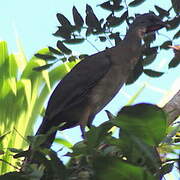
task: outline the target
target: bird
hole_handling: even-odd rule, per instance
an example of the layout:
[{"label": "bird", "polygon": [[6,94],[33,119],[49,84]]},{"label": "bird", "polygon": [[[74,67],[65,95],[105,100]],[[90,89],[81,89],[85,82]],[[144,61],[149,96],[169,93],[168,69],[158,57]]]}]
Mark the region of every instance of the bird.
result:
[{"label": "bird", "polygon": [[[80,61],[77,65],[73,67],[71,71],[61,80],[52,93],[48,102],[43,120],[36,134],[37,135],[47,134],[52,127],[58,127],[60,131],[80,125],[83,136],[86,126],[90,127],[94,118],[114,97],[118,93],[122,86],[126,83],[128,76],[138,61],[142,50],[142,38],[148,33],[156,31],[164,27],[167,27],[167,23],[163,22],[160,18],[153,13],[145,13],[137,16],[129,26],[129,28],[123,40],[119,44],[115,46],[89,56]],[[50,148],[55,138],[57,131],[48,134],[47,140],[40,145],[44,148]]]}]

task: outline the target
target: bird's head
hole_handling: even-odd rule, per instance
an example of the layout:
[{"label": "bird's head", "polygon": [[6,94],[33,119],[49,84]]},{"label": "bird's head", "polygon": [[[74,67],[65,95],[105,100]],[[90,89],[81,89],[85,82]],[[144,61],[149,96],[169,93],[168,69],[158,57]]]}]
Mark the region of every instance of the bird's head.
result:
[{"label": "bird's head", "polygon": [[161,20],[160,18],[153,13],[147,13],[140,15],[136,16],[136,17],[132,24],[131,23],[131,27],[135,28],[140,32],[138,33],[143,33],[140,35],[144,36],[143,35],[150,32],[156,31],[164,27],[169,27],[169,25]]}]

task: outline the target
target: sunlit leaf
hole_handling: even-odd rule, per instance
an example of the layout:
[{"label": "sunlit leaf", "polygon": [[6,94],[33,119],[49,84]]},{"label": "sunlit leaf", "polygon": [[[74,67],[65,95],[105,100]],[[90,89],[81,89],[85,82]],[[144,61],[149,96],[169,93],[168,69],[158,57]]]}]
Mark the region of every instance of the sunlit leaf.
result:
[{"label": "sunlit leaf", "polygon": [[[122,132],[129,133],[133,136],[134,136],[140,139],[144,142],[150,145],[157,145],[163,140],[166,135],[167,125],[167,121],[166,116],[162,109],[154,105],[142,103],[141,104],[137,104],[133,106],[131,106],[123,107],[118,114],[118,116],[116,120],[112,120],[114,124],[121,128]],[[153,125],[156,124],[156,126]]]},{"label": "sunlit leaf", "polygon": [[68,148],[72,148],[73,146],[74,145],[70,143],[70,142],[63,138],[56,138],[54,142],[62,145]]}]

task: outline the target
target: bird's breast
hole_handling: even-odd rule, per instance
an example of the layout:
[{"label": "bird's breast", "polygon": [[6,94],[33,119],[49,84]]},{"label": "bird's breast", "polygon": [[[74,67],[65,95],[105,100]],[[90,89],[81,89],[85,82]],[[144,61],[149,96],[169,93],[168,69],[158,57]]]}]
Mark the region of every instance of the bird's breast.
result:
[{"label": "bird's breast", "polygon": [[120,65],[113,66],[112,64],[112,66],[106,74],[97,84],[91,91],[91,92],[88,97],[88,100],[91,105],[92,108],[93,106],[92,112],[93,110],[92,114],[95,114],[102,110],[113,98],[118,92],[123,85],[126,80],[127,74],[127,73],[125,70],[125,68],[118,66]]}]

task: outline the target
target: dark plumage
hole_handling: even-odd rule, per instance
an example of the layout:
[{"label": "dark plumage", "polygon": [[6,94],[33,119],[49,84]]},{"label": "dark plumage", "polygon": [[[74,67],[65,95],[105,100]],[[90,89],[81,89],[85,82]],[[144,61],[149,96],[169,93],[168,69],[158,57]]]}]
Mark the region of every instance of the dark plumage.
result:
[{"label": "dark plumage", "polygon": [[[59,83],[53,92],[49,100],[46,111],[43,121],[36,134],[45,134],[49,131],[51,127],[59,125],[64,122],[66,123],[59,129],[62,130],[76,126],[80,125],[83,134],[86,125],[90,126],[93,119],[97,113],[101,111],[103,107],[108,104],[117,93],[123,85],[127,80],[128,76],[136,64],[139,57],[141,53],[141,40],[145,33],[151,32],[159,29],[167,25],[158,18],[158,17],[151,13],[149,13],[138,16],[130,26],[126,36],[123,41],[121,41],[119,45],[108,49],[90,56],[86,58],[76,65]],[[45,143],[41,146],[49,148],[54,140],[56,133],[52,133],[49,137]]]}]

